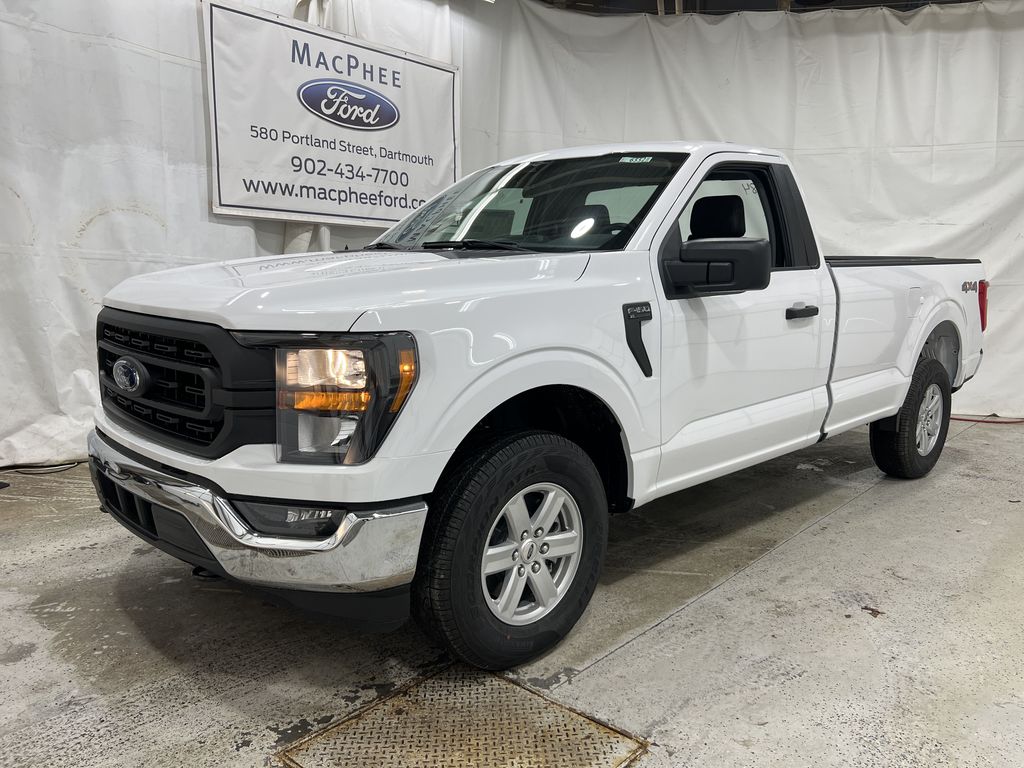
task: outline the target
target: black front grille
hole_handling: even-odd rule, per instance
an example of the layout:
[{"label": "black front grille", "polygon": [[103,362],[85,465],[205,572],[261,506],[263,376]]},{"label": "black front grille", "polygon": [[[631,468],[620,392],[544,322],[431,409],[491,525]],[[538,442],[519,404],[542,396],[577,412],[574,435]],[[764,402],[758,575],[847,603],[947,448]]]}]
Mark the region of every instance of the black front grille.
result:
[{"label": "black front grille", "polygon": [[191,441],[206,446],[210,445],[223,428],[223,420],[209,420],[178,415],[122,396],[114,387],[104,386],[104,401],[119,409],[123,414],[144,423],[152,429],[156,429],[183,440]]},{"label": "black front grille", "polygon": [[[211,401],[211,385],[218,373],[217,363],[212,353],[201,343],[100,322],[98,331],[100,368],[105,401],[125,415],[142,422],[151,428],[201,446],[210,446],[224,427],[223,415],[208,407]],[[113,376],[114,363],[127,355],[145,367],[150,383],[144,392],[132,396],[119,390]]]},{"label": "black front grille", "polygon": [[[150,399],[173,405],[184,405],[201,411],[206,406],[206,390],[205,381],[198,371],[179,368],[172,368],[161,365],[157,362],[149,361],[145,366],[154,380],[147,394]],[[112,378],[114,364],[123,354],[118,348],[101,346],[101,360],[105,373]]]},{"label": "black front grille", "polygon": [[[273,398],[274,394],[273,350],[242,347],[227,330],[212,325],[142,315],[106,308],[100,314],[97,330],[99,376],[102,400],[107,413],[118,422],[172,447],[206,457],[218,457],[243,444],[274,442]],[[144,368],[148,384],[143,391],[127,392],[118,386],[114,377],[114,364],[123,357],[131,358],[136,367]]]},{"label": "black front grille", "polygon": [[197,342],[105,323],[101,323],[99,331],[102,339],[120,347],[150,354],[156,357],[188,363],[203,365],[216,365],[213,355],[205,345]]}]

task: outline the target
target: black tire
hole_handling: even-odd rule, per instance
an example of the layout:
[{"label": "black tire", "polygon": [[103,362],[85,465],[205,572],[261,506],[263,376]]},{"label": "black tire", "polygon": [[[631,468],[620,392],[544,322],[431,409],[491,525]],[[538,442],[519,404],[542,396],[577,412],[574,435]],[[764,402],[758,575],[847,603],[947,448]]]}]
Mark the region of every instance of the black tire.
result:
[{"label": "black tire", "polygon": [[[936,359],[921,359],[916,367],[907,396],[900,410],[895,416],[875,422],[870,425],[870,444],[872,457],[879,468],[889,476],[905,479],[917,479],[929,473],[936,463],[942,451],[948,430],[951,405],[951,384],[945,367]],[[931,386],[937,386],[941,394],[942,413],[939,421],[937,439],[929,451],[923,455],[918,449],[917,434],[921,412],[921,406],[926,394]]]},{"label": "black tire", "polygon": [[[489,670],[502,670],[527,661],[550,649],[564,638],[582,615],[597,585],[607,544],[608,506],[603,484],[594,464],[579,446],[553,433],[530,431],[506,435],[480,448],[448,477],[433,497],[413,588],[413,610],[419,623],[455,655],[470,664]],[[507,624],[491,611],[481,578],[481,561],[495,522],[505,505],[520,492],[538,483],[554,484],[569,493],[578,510],[583,534],[574,575],[566,581],[565,591],[546,615],[527,625]]]}]

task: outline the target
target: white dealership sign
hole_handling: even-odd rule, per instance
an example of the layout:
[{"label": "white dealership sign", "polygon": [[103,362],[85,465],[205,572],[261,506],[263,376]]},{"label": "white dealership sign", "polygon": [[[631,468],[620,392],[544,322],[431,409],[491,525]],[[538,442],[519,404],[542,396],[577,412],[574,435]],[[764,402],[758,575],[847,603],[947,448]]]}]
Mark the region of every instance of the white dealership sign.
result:
[{"label": "white dealership sign", "polygon": [[213,211],[219,213],[252,217],[385,226],[397,221],[458,178],[457,137],[458,81],[455,67],[361,41],[324,29],[233,3],[212,0],[202,3],[205,32],[213,179]]}]

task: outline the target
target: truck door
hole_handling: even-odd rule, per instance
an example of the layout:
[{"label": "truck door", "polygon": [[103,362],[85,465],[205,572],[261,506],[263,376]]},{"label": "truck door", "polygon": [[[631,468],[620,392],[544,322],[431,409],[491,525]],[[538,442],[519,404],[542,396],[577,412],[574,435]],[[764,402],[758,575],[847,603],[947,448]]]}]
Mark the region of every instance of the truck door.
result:
[{"label": "truck door", "polygon": [[826,390],[835,316],[835,292],[827,269],[821,262],[788,166],[767,162],[750,162],[750,156],[715,155],[705,162],[683,192],[655,242],[659,259],[678,259],[679,242],[701,238],[753,238],[770,240],[773,264],[769,285],[762,290],[674,299],[664,270],[659,270],[662,335],[662,455],[657,486],[660,492],[675,491],[816,442],[828,402]]}]

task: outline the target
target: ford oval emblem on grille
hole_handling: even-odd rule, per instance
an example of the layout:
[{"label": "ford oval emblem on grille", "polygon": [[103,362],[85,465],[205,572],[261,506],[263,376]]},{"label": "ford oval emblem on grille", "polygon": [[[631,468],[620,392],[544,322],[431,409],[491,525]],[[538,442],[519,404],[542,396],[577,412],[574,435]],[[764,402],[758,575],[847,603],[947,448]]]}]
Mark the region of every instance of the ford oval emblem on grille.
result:
[{"label": "ford oval emblem on grille", "polygon": [[371,131],[389,128],[399,123],[399,111],[396,105],[383,95],[363,86],[336,79],[318,79],[303,83],[298,89],[297,96],[305,108],[322,119],[340,126],[358,130]]},{"label": "ford oval emblem on grille", "polygon": [[113,366],[112,375],[115,383],[126,395],[142,395],[148,387],[149,377],[145,367],[138,361],[131,357],[125,356],[118,359]]}]

